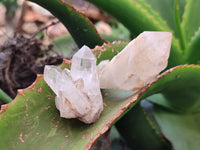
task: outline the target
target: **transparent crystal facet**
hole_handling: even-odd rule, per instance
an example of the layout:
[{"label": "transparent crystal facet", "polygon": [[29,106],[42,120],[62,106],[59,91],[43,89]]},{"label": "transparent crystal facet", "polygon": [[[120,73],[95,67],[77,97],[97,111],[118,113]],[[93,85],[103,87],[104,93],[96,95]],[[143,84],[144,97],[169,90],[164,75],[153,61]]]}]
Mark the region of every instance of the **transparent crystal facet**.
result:
[{"label": "transparent crystal facet", "polygon": [[170,51],[172,35],[168,32],[142,32],[137,38],[132,41],[116,56],[109,62],[103,65],[99,66],[99,71],[100,87],[106,89],[110,89],[110,88],[114,89],[131,90],[137,90],[141,88],[150,80],[155,76],[161,72],[167,65]]},{"label": "transparent crystal facet", "polygon": [[53,66],[45,66],[44,78],[47,83],[57,95],[55,101],[57,109],[59,109],[61,117],[68,118],[77,118],[82,121],[86,123],[93,123],[99,118],[100,114],[103,109],[103,102],[100,90],[99,81],[96,64],[96,59],[92,52],[87,46],[83,46],[73,57],[72,60],[71,71],[67,69],[61,70],[60,68]]},{"label": "transparent crystal facet", "polygon": [[46,65],[44,71],[44,79],[50,87],[54,92],[57,96],[58,94],[58,86],[57,82],[58,84],[60,77],[61,79],[62,71],[59,67]]}]

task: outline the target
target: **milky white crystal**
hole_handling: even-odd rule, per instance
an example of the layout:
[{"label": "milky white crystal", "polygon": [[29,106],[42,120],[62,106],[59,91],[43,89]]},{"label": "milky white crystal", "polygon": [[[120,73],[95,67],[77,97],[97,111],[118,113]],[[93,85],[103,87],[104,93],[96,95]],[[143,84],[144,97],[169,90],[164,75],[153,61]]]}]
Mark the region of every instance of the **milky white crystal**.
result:
[{"label": "milky white crystal", "polygon": [[89,124],[95,122],[99,118],[100,114],[103,109],[103,102],[101,94],[100,89],[98,74],[96,64],[96,58],[91,51],[87,46],[83,46],[73,57],[72,60],[71,71],[67,69],[61,70],[59,67],[46,65],[44,72],[44,79],[51,88],[55,93],[57,95],[55,99],[56,106],[60,113],[61,117],[68,118],[77,118],[82,121]]},{"label": "milky white crystal", "polygon": [[132,41],[117,55],[109,62],[100,63],[99,71],[100,87],[105,89],[109,89],[111,88],[115,89],[130,90],[137,90],[141,88],[150,80],[159,73],[166,67],[168,63],[168,59],[170,51],[172,35],[168,32],[142,32],[137,38]]}]

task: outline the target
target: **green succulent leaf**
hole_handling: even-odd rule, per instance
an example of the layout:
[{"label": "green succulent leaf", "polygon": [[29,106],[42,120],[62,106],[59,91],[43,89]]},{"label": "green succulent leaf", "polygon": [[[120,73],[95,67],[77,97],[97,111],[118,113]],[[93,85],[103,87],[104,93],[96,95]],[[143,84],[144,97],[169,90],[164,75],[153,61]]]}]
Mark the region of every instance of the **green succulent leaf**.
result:
[{"label": "green succulent leaf", "polygon": [[165,109],[155,106],[154,109],[154,113],[157,121],[163,133],[171,142],[173,146],[174,150],[199,150],[200,145],[199,141],[200,131],[200,123],[199,119],[200,117],[200,113],[186,113],[188,114],[183,113],[179,113]]},{"label": "green succulent leaf", "polygon": [[[145,0],[145,2],[149,4],[150,6],[151,4],[152,9],[159,13],[162,18],[166,21],[169,27],[173,30],[175,35],[177,36],[175,37],[178,37],[176,24],[175,20],[176,21],[174,9],[175,6],[174,5],[176,1],[176,0],[166,0],[162,1],[158,0]],[[180,21],[182,20],[182,16],[184,11],[184,7],[186,3],[186,0],[179,0],[177,1],[178,3],[178,7],[179,7],[178,11],[179,13],[179,17]]]},{"label": "green succulent leaf", "polygon": [[[131,31],[132,34],[136,36],[144,31],[166,31],[173,32],[156,12],[152,10],[150,6],[146,4],[143,0],[122,0],[124,1],[118,0],[87,0],[100,8],[104,10],[113,16]],[[168,68],[181,64],[183,64],[185,60],[183,59],[179,44],[176,38],[174,37],[173,36],[172,45],[169,61]]]},{"label": "green succulent leaf", "polygon": [[[36,146],[39,149],[46,149],[50,150],[63,149],[67,149],[71,150],[75,149],[89,149],[92,145],[102,134],[106,132],[111,125],[115,122],[128,107],[127,104],[130,105],[136,100],[139,95],[135,95],[136,97],[128,99],[126,95],[121,94],[117,95],[112,95],[112,97],[117,96],[115,97],[121,96],[120,99],[126,99],[125,101],[110,101],[110,94],[105,94],[104,99],[104,110],[100,118],[96,123],[89,125],[84,124],[76,119],[66,119],[60,118],[59,113],[55,106],[55,95],[45,82],[42,75],[38,75],[36,81],[28,88],[23,90],[19,90],[15,100],[10,103],[6,105],[3,105],[0,114],[0,150],[13,149],[35,149]],[[107,54],[111,53],[110,57],[113,57],[113,52],[115,54],[123,48],[127,43],[116,42],[118,43],[103,46],[103,49],[108,49],[109,53],[108,52],[104,52],[98,57],[102,57],[100,59],[106,58],[110,59]],[[64,60],[62,65],[59,67],[64,68],[69,68],[70,60]],[[98,54],[99,52],[97,47],[94,53]],[[115,51],[111,49],[114,47]]]},{"label": "green succulent leaf", "polygon": [[[154,114],[163,134],[170,140],[175,150],[187,150],[189,149],[198,150],[200,145],[198,141],[199,141],[200,129],[200,122],[198,121],[200,116],[200,96],[199,92],[200,88],[199,86],[200,80],[199,81],[200,70],[200,66],[186,66],[188,67],[178,68],[167,75],[163,78],[173,79],[169,82],[163,83],[164,88],[160,90],[163,95],[158,95],[150,97],[151,101],[155,104],[154,109]],[[161,77],[160,83],[163,81]],[[159,84],[159,81],[158,82],[154,84]]]},{"label": "green succulent leaf", "polygon": [[188,44],[200,26],[200,16],[199,18],[200,11],[199,7],[200,5],[200,1],[198,0],[188,0],[186,4],[186,5],[183,17],[182,26],[182,30],[183,30],[186,37],[186,41],[188,41]]},{"label": "green succulent leaf", "polygon": [[185,51],[186,47],[186,44],[185,39],[181,26],[179,12],[178,0],[176,0],[175,3],[174,7],[175,21],[176,25],[177,33],[178,36],[181,49]]},{"label": "green succulent leaf", "polygon": [[196,64],[200,64],[200,27],[199,29],[195,34],[193,38],[191,40],[190,44],[188,48],[188,50],[186,54],[188,63]]},{"label": "green succulent leaf", "polygon": [[93,49],[93,53],[94,53],[97,59],[97,64],[98,64],[103,60],[110,60],[122,50],[123,50],[124,47],[128,44],[127,42],[115,41],[113,43],[105,44],[102,46],[97,46]]},{"label": "green succulent leaf", "polygon": [[[35,83],[28,88],[24,90],[19,90],[15,100],[8,104],[3,106],[1,110],[0,121],[0,137],[2,137],[0,141],[0,149],[33,149],[37,146],[38,149],[69,149],[71,150],[76,149],[89,149],[96,140],[104,133],[125,113],[134,106],[137,99],[142,96],[144,92],[149,86],[144,87],[140,92],[131,97],[129,93],[118,91],[116,92],[104,91],[104,110],[100,118],[95,124],[87,125],[75,119],[64,119],[59,117],[59,113],[55,106],[55,95],[52,91],[44,81],[42,75],[39,75]],[[117,42],[109,45],[102,46],[103,52],[100,54],[99,59],[111,59],[108,57],[112,57],[126,45],[126,43]],[[63,65],[62,63],[61,68],[69,68],[70,61],[64,60]],[[94,53],[99,55],[99,48],[97,46],[94,50]],[[146,94],[151,96],[151,93]],[[119,101],[123,99],[123,101]]]},{"label": "green succulent leaf", "polygon": [[[199,80],[200,72],[200,67],[192,65],[187,65],[183,66],[179,66],[168,70],[159,76],[154,81],[149,84],[149,88],[141,95],[137,101],[146,98],[155,104],[154,113],[157,121],[153,121],[153,119],[145,114],[145,113],[138,104],[125,115],[117,124],[118,129],[132,148],[145,149],[145,150],[158,149],[162,149],[167,148],[159,137],[159,136],[165,136],[172,144],[175,150],[188,149],[198,150],[200,145],[198,141],[199,141],[200,130],[199,126],[200,122],[198,120],[200,109],[200,93],[199,95],[200,87],[200,78]],[[149,146],[145,146],[140,143],[148,143]],[[152,145],[151,142],[155,142],[156,140],[156,145]]]},{"label": "green succulent leaf", "polygon": [[122,118],[116,124],[116,126],[121,135],[126,139],[126,141],[131,148],[134,149],[151,150],[155,149],[156,150],[171,150],[171,146],[169,142],[164,139],[162,134],[158,132],[152,124],[146,113],[145,113],[143,109],[140,105],[140,103],[137,103],[135,107],[132,109]]},{"label": "green succulent leaf", "polygon": [[82,14],[78,12],[72,7],[66,3],[62,0],[49,0],[51,1],[45,0],[29,0],[36,3],[50,11],[50,12],[62,22],[71,34],[73,38],[76,42],[80,49],[83,45],[86,45],[90,47],[90,48],[94,48],[97,45],[101,45],[106,41],[104,40],[103,40],[97,32],[92,23]]},{"label": "green succulent leaf", "polygon": [[9,103],[13,100],[1,89],[0,90],[0,101],[4,102],[5,103]]},{"label": "green succulent leaf", "polygon": [[175,111],[185,113],[196,113],[200,111],[200,93],[199,95],[200,87],[200,77],[199,79],[200,73],[200,67],[198,66],[191,65],[187,66],[187,65],[183,67],[178,67],[171,72],[169,69],[169,71],[166,75],[161,78],[154,84],[152,84],[151,88],[148,90],[152,89],[153,90],[158,88],[156,87],[160,87],[160,88],[157,92],[157,93],[161,93],[164,97],[160,99],[160,101],[156,100],[152,100],[152,102],[157,103],[169,109],[170,108],[174,110]]},{"label": "green succulent leaf", "polygon": [[104,110],[100,118],[95,124],[87,125],[75,119],[64,119],[60,118],[59,113],[55,106],[55,101],[54,103],[55,96],[52,91],[47,85],[44,81],[42,76],[38,76],[36,82],[26,90],[20,90],[17,96],[13,102],[8,105],[3,105],[0,117],[0,138],[1,136],[0,145],[0,150],[13,149],[35,149],[37,146],[37,149],[49,150],[64,149],[72,150],[83,149],[89,149],[94,142],[105,132],[122,113],[122,107],[126,108],[126,104],[131,101],[135,101],[136,98],[132,100],[128,99],[124,101],[111,101],[104,96]]},{"label": "green succulent leaf", "polygon": [[[143,88],[137,93],[130,97],[130,92],[128,95],[125,91],[110,92],[104,91],[103,97],[104,101],[104,110],[98,121],[91,125],[87,125],[75,119],[64,119],[59,117],[59,113],[54,104],[55,95],[52,91],[44,81],[42,75],[39,75],[35,83],[28,88],[24,90],[19,90],[17,96],[14,101],[6,105],[3,105],[0,115],[0,137],[2,137],[0,141],[0,149],[35,149],[36,146],[39,149],[46,149],[50,150],[61,149],[89,149],[96,140],[104,133],[120,118],[134,106],[136,102],[146,97],[156,93],[162,88],[160,80],[164,79],[164,76],[169,74],[176,70],[180,70],[175,68],[173,71],[171,70],[164,74],[160,76]],[[65,60],[61,67],[62,68],[69,67],[69,61]],[[113,57],[113,50],[109,46],[105,47],[105,44],[102,48],[110,48],[111,57]],[[106,52],[100,54],[100,59],[105,58]],[[173,80],[173,78],[169,78],[167,81]],[[121,50],[118,46],[119,50],[115,49],[116,52]],[[120,43],[116,43],[116,45],[120,46]],[[187,66],[179,68],[187,68]],[[159,82],[159,84],[155,83]],[[122,45],[123,48],[123,42]]]},{"label": "green succulent leaf", "polygon": [[129,0],[122,0],[124,1],[118,0],[86,0],[94,4],[102,9],[106,11],[113,16],[119,21],[127,27],[130,31],[136,35],[138,35],[145,30],[154,31],[170,31],[170,30],[166,24],[160,17],[160,16],[151,9],[144,1],[140,0],[133,0],[135,1]]},{"label": "green succulent leaf", "polygon": [[[200,93],[199,95],[200,87],[200,78],[199,80],[200,72],[200,66],[187,66],[179,68],[167,74],[162,78],[155,83],[155,85],[163,87],[159,93],[161,93],[164,95],[158,95],[149,97],[154,104],[156,104],[154,107],[153,112],[162,132],[171,142],[175,150],[186,150],[190,149],[194,150],[198,150],[200,146],[199,142],[200,128],[200,123],[199,119],[200,115]],[[161,80],[167,80],[164,82]],[[152,87],[153,89],[153,84]]]}]

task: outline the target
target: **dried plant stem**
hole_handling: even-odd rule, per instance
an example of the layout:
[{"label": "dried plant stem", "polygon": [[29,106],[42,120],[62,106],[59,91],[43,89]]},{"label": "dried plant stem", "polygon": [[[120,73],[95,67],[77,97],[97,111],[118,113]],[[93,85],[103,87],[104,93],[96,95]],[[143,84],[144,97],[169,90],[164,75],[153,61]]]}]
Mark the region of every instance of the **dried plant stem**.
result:
[{"label": "dried plant stem", "polygon": [[32,35],[31,38],[35,37],[38,33],[43,31],[49,28],[49,27],[57,24],[61,22],[58,20],[59,21],[54,21],[50,24],[46,26],[45,26],[37,31],[37,32]]}]

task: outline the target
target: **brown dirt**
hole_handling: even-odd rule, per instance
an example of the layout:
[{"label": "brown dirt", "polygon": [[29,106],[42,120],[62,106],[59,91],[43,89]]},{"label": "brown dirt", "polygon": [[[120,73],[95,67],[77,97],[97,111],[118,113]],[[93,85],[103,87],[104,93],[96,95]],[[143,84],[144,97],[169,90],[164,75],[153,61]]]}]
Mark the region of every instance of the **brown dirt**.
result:
[{"label": "brown dirt", "polygon": [[0,45],[0,88],[6,92],[7,94],[13,98],[16,96],[17,89],[21,89],[25,88],[31,84],[36,78],[36,74],[40,74],[43,73],[43,69],[45,64],[54,64],[62,60],[62,57],[55,52],[52,45],[47,46],[49,47],[44,48],[42,44],[42,41],[34,36],[30,38],[27,38],[22,35],[18,34],[14,38],[7,41],[2,45]]}]

